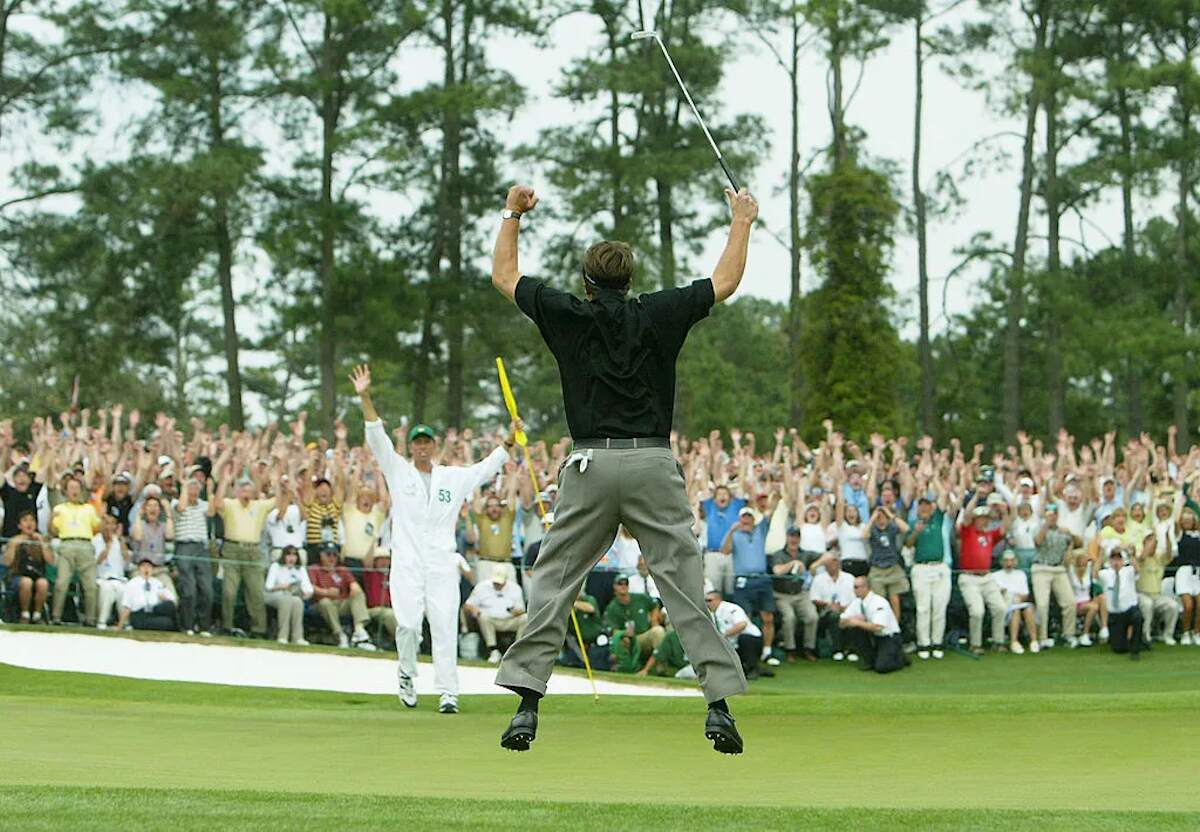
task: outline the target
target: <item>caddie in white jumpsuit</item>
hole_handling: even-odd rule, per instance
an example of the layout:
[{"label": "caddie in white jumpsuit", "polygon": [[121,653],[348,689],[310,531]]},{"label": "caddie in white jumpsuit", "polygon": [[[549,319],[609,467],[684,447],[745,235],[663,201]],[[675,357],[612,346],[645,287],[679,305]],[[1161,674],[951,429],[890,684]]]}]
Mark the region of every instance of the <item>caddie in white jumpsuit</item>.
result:
[{"label": "caddie in white jumpsuit", "polygon": [[[481,485],[496,476],[510,458],[504,447],[497,447],[483,460],[470,467],[433,465],[434,431],[426,425],[417,425],[409,432],[411,462],[397,453],[372,403],[369,392],[370,371],[364,364],[350,375],[363,405],[366,441],[378,461],[390,494],[391,567],[389,582],[397,629],[399,697],[408,708],[418,704],[413,681],[417,672],[417,653],[423,616],[429,620],[436,687],[440,693],[439,712],[458,713],[457,642],[460,600],[458,558],[454,536],[462,503]],[[512,435],[505,444],[512,447]]]}]

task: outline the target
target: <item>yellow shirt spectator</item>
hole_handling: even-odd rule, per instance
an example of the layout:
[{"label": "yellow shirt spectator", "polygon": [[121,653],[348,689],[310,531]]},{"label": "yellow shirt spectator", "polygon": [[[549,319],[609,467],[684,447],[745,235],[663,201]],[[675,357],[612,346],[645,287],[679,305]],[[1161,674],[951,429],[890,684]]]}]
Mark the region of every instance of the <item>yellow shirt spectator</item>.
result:
[{"label": "yellow shirt spectator", "polygon": [[227,498],[223,502],[221,513],[224,523],[225,539],[233,542],[257,544],[261,538],[265,525],[267,516],[276,503],[275,499],[267,498],[251,500],[244,506],[240,500]]},{"label": "yellow shirt spectator", "polygon": [[62,502],[55,506],[52,512],[51,524],[58,538],[66,540],[91,540],[101,527],[100,517],[93,506],[89,503]]},{"label": "yellow shirt spectator", "polygon": [[354,504],[346,504],[343,510],[342,519],[345,535],[342,551],[344,557],[364,559],[371,554],[375,541],[379,536],[384,518],[382,511],[377,507],[368,512],[362,512]]},{"label": "yellow shirt spectator", "polygon": [[515,509],[507,507],[502,509],[499,518],[494,520],[485,513],[473,516],[478,532],[477,554],[481,558],[493,561],[509,561],[512,555],[513,545],[513,531],[515,516]]}]

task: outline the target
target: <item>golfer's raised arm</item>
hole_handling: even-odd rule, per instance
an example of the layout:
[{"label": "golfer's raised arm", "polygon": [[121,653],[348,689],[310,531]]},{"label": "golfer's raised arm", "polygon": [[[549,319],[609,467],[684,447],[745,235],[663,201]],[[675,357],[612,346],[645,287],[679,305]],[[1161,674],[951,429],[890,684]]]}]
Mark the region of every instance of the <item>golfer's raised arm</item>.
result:
[{"label": "golfer's raised arm", "polygon": [[518,242],[519,226],[522,215],[531,211],[537,206],[538,199],[532,187],[526,186],[514,186],[508,192],[505,209],[493,252],[492,281],[494,287],[510,300],[514,299],[516,286],[521,276],[518,264]]},{"label": "golfer's raised arm", "polygon": [[746,265],[750,229],[758,214],[758,204],[745,188],[736,194],[729,188],[724,190],[731,207],[732,217],[728,240],[712,276],[714,303],[721,303],[732,295],[740,284]]}]

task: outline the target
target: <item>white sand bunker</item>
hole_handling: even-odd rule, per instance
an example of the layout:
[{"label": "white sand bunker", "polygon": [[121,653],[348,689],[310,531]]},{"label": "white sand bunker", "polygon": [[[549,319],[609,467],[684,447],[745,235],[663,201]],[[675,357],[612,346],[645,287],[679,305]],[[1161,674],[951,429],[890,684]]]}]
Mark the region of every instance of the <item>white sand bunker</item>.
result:
[{"label": "white sand bunker", "polygon": [[[374,694],[396,694],[396,663],[377,656],[357,656],[318,651],[295,651],[219,644],[143,641],[127,638],[80,634],[24,631],[0,628],[0,662],[32,669],[91,673],[154,680]],[[596,680],[598,692],[607,695],[668,696],[699,696],[699,689],[635,684]],[[508,693],[494,684],[495,668],[459,667],[461,694],[491,694]],[[591,688],[586,677],[557,672],[550,680],[548,694],[591,694]],[[435,694],[432,664],[421,662],[416,685],[418,694]]]}]

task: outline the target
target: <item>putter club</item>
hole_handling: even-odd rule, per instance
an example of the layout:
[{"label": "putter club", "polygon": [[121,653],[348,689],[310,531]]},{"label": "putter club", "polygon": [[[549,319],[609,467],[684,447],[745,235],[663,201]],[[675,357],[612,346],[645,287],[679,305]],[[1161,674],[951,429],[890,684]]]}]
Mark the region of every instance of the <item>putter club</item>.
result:
[{"label": "putter club", "polygon": [[651,39],[656,41],[670,68],[685,98],[703,131],[716,156],[717,160],[728,179],[735,193],[740,190],[737,180],[729,169],[717,145],[675,66],[666,47],[656,30],[643,30],[632,33],[631,39],[637,41]]}]

